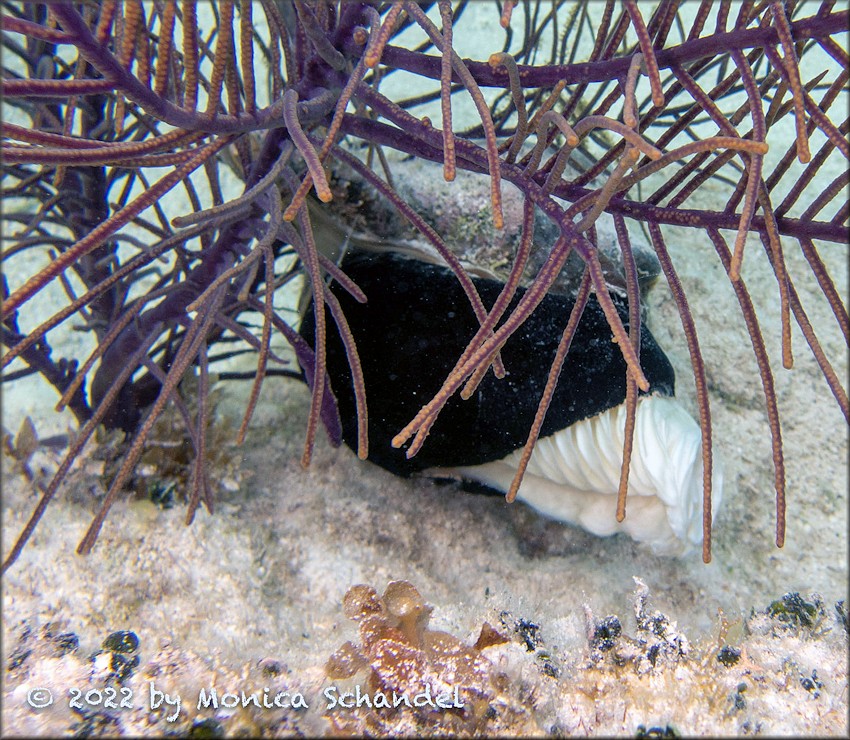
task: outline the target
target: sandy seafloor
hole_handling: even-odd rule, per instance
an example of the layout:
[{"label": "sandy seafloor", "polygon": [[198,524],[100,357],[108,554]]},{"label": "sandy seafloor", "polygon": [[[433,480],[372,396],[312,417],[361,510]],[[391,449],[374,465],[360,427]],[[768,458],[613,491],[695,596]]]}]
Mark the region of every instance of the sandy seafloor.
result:
[{"label": "sandy seafloor", "polygon": [[[623,536],[602,539],[540,517],[526,507],[423,480],[400,480],[319,437],[312,466],[299,466],[309,400],[307,389],[291,379],[267,379],[245,445],[226,448],[227,479],[218,481],[215,515],[201,511],[188,528],[182,503],[168,509],[128,496],[115,503],[91,556],[73,553],[104,493],[94,459],[84,463],[50,507],[19,561],[3,578],[3,735],[51,735],[69,731],[184,732],[205,718],[202,729],[233,734],[242,728],[278,733],[364,729],[365,713],[336,726],[323,716],[324,661],[346,640],[359,640],[355,627],[343,614],[342,599],[350,585],[370,584],[380,592],[393,580],[409,580],[433,608],[430,625],[472,645],[487,621],[511,640],[481,652],[505,678],[490,700],[494,714],[475,727],[477,732],[633,735],[656,727],[684,734],[847,734],[847,634],[834,605],[847,597],[847,426],[797,326],[793,324],[794,369],[780,368],[778,290],[760,244],[751,239],[743,273],[756,304],[775,374],[785,453],[788,503],[786,545],[776,549],[773,479],[769,432],[755,359],[732,291],[711,245],[664,227],[695,318],[710,384],[715,453],[725,467],[725,496],[714,526],[713,560],[658,558]],[[649,587],[650,605],[674,621],[690,643],[690,654],[648,665],[634,658],[619,666],[590,647],[586,631],[587,608],[597,618],[618,614],[626,635],[639,636],[633,610],[637,577]],[[134,693],[135,709],[70,711],[67,691],[103,687],[109,670],[90,658],[117,629],[138,635],[140,664],[124,682]],[[801,300],[840,378],[847,378],[847,346],[804,261],[792,245],[785,254]],[[662,281],[651,293],[650,326],[677,369],[679,399],[696,415],[687,351],[673,300]],[[65,430],[71,420],[54,412],[55,394],[29,382],[4,387],[3,426],[14,433],[29,414],[40,437]],[[311,708],[297,711],[197,710],[198,690],[215,685],[221,691],[259,691],[271,685],[303,692]],[[3,550],[7,553],[38,497],[5,455],[3,461]],[[824,606],[814,628],[797,628],[753,614],[793,591]],[[183,697],[181,715],[173,725],[147,706],[149,682]],[[230,382],[218,410],[235,436],[250,384]],[[845,302],[848,294],[846,246],[828,244],[821,250]],[[399,732],[440,730],[442,718],[408,714],[382,727]],[[29,690],[49,687],[56,701],[38,711],[26,703]],[[723,644],[743,648],[743,658],[727,669],[714,656]],[[516,621],[538,625],[536,647],[527,651]],[[74,633],[80,647],[67,653],[55,644],[58,633]],[[32,465],[55,467],[56,454],[40,450]],[[279,672],[262,672],[269,661],[279,662]]]},{"label": "sandy seafloor", "polygon": [[[199,513],[191,527],[184,527],[184,506],[163,510],[149,501],[122,498],[112,509],[93,554],[83,558],[73,553],[104,493],[94,460],[78,473],[51,506],[19,561],[3,578],[4,733],[55,732],[84,722],[65,706],[36,712],[25,705],[24,688],[44,684],[56,690],[85,680],[87,659],[114,630],[133,630],[140,639],[139,687],[145,687],[143,667],[163,648],[198,655],[198,666],[174,679],[185,697],[210,684],[208,675],[228,669],[216,684],[256,690],[263,679],[240,670],[268,657],[285,663],[287,681],[310,696],[328,683],[321,670],[332,651],[357,634],[342,612],[341,599],[351,584],[368,583],[381,592],[391,580],[408,579],[434,608],[431,625],[472,644],[485,620],[509,634],[519,618],[538,625],[542,647],[527,653],[515,634],[510,669],[515,681],[537,688],[528,706],[533,728],[543,731],[636,733],[638,725],[670,727],[681,733],[742,731],[846,734],[846,635],[832,611],[847,591],[847,428],[795,325],[795,368],[789,372],[775,367],[786,458],[788,507],[786,547],[775,548],[773,476],[767,422],[751,349],[720,265],[704,244],[677,243],[672,228],[667,235],[695,316],[710,381],[715,450],[725,469],[725,498],[714,528],[713,562],[706,566],[696,553],[684,559],[657,558],[622,535],[601,540],[570,526],[544,520],[526,507],[423,480],[402,480],[358,459],[346,448],[333,449],[321,434],[310,469],[299,466],[309,397],[297,381],[268,379],[245,446],[226,450],[232,476],[218,487],[216,514]],[[720,636],[721,611],[744,644],[743,619],[789,592],[822,596],[828,628],[820,637],[792,634],[750,649],[759,668],[723,668],[727,697],[711,712],[700,711],[706,694],[696,683],[681,699],[631,699],[626,682],[602,691],[590,716],[562,696],[589,660],[584,605],[597,617],[618,614],[628,635],[636,632],[631,610],[636,576],[649,586],[652,606],[674,620],[693,645],[710,652],[725,643]],[[680,399],[695,414],[687,353],[672,300],[663,284],[652,291],[651,327],[676,366]],[[757,302],[771,358],[778,357],[777,292],[762,251],[747,252],[745,276]],[[4,390],[4,426],[14,432],[27,412],[41,437],[63,427],[49,394],[37,398],[13,386]],[[835,321],[812,289],[801,257],[788,250],[789,268],[830,357],[847,357]],[[3,484],[5,551],[36,503],[36,494],[5,458]],[[42,666],[31,662],[10,671],[21,650],[48,651],[38,631],[49,622],[79,636],[79,650]],[[219,412],[237,427],[249,383],[229,383]],[[301,710],[284,728],[309,732],[326,730],[320,709]],[[734,713],[729,707],[737,686],[749,680],[765,697]],[[828,245],[823,251],[839,284],[846,277],[843,250]],[[539,652],[545,650],[561,671],[559,680],[542,672]],[[814,671],[823,686],[816,699],[800,682]],[[187,698],[181,720],[190,723],[197,710]],[[43,451],[32,462],[49,468],[55,458]],[[135,731],[159,731],[126,714]],[[161,668],[155,680],[169,686],[169,668]],[[631,671],[638,688],[650,681]],[[34,633],[21,641],[24,625]]]}]

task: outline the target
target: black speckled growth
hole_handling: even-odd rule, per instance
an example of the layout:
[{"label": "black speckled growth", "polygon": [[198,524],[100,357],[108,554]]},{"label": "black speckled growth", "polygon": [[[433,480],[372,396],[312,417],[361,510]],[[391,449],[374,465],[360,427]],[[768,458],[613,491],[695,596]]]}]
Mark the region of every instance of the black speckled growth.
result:
[{"label": "black speckled growth", "polygon": [[[335,282],[331,288],[343,307],[360,355],[366,387],[369,421],[369,459],[387,470],[405,476],[430,467],[469,466],[501,459],[526,441],[555,352],[573,304],[571,298],[549,294],[501,350],[507,376],[499,381],[489,370],[472,399],[463,402],[456,394],[441,412],[419,454],[408,460],[403,449],[393,449],[390,441],[436,393],[479,326],[465,294],[451,270],[389,253],[350,253],[341,265],[368,297],[367,304],[359,304]],[[541,432],[541,438],[619,405],[625,400],[626,366],[599,304],[591,296],[572,343]],[[356,450],[357,432],[355,401],[346,354],[334,323],[329,317],[327,345],[329,378],[338,401],[345,444]],[[641,330],[640,362],[653,392],[674,395],[674,369],[645,326]],[[494,280],[473,279],[484,304],[489,310],[503,286]],[[314,346],[314,317],[311,303],[302,323],[301,335]],[[612,296],[627,330],[629,318],[625,301]],[[506,315],[511,311],[524,291],[519,290]]]}]

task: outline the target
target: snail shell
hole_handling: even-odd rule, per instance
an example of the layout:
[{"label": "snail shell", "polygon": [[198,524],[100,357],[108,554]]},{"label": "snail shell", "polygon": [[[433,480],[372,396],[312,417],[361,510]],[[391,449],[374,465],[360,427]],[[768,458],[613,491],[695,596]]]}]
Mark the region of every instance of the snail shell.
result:
[{"label": "snail shell", "polygon": [[[341,266],[367,296],[367,303],[358,303],[337,283],[330,285],[344,311],[360,355],[369,409],[369,460],[398,475],[452,476],[479,482],[504,493],[510,484],[573,301],[567,293],[550,293],[501,350],[508,376],[500,380],[489,371],[470,400],[453,397],[441,412],[421,450],[411,459],[389,441],[434,396],[479,325],[463,291],[450,269],[424,259],[404,241],[385,240],[363,247],[352,245],[351,230]],[[579,525],[600,536],[622,531],[652,547],[657,553],[685,554],[701,541],[702,469],[699,426],[673,401],[674,377],[672,366],[646,327],[641,330],[640,361],[650,384],[650,394],[639,399],[626,521],[616,523],[616,499],[622,460],[626,366],[596,299],[591,297],[573,340],[518,498],[524,500],[547,516]],[[356,407],[348,360],[336,327],[330,324],[327,339],[327,371],[338,402],[344,442],[354,450],[357,445]],[[497,278],[473,277],[485,307],[491,307],[503,285]],[[301,334],[313,346],[313,307],[307,300]],[[629,327],[627,303],[614,292],[612,296],[625,326]],[[715,509],[720,500],[720,473],[715,474]],[[508,313],[525,292],[520,288]]]},{"label": "snail shell", "polygon": [[[445,242],[470,275],[506,281],[520,241],[523,210],[523,195],[512,183],[502,182],[502,192],[505,227],[500,230],[493,226],[488,178],[459,169],[453,183],[444,182],[440,165],[424,160],[411,159],[391,164],[395,191],[442,236]],[[328,257],[339,262],[345,249],[353,248],[364,251],[391,251],[434,264],[445,265],[443,258],[374,188],[349,168],[341,164],[333,174],[334,201],[328,206],[308,201],[316,242]],[[595,224],[600,262],[609,289],[625,296],[625,281],[621,252],[610,215],[602,214]],[[558,227],[537,208],[535,216],[532,250],[520,284],[526,287],[539,272],[558,236]],[[661,274],[661,266],[653,250],[645,240],[632,235],[632,247],[641,292],[644,296]],[[584,271],[584,262],[577,254],[571,253],[549,292],[574,296]]]}]

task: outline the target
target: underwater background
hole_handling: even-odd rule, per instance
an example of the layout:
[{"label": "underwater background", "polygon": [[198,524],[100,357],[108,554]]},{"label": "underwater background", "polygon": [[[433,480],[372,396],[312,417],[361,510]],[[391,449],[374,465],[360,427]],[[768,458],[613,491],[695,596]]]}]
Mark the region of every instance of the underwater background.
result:
[{"label": "underwater background", "polygon": [[[773,466],[761,381],[733,290],[707,236],[665,226],[665,235],[696,321],[708,375],[716,457],[724,469],[725,497],[714,523],[713,560],[706,566],[696,552],[682,559],[658,557],[621,534],[604,539],[542,517],[526,507],[425,479],[399,479],[319,437],[310,468],[299,465],[310,392],[295,379],[267,378],[244,445],[234,443],[251,384],[231,381],[218,384],[209,476],[219,484],[214,516],[200,510],[191,526],[184,526],[185,508],[168,484],[169,446],[143,460],[148,495],[129,494],[115,503],[91,555],[80,557],[74,552],[104,494],[98,450],[88,447],[17,562],[3,577],[3,735],[196,732],[325,733],[455,732],[463,734],[638,734],[653,729],[681,733],[847,735],[847,426],[795,323],[793,327],[794,370],[779,367],[780,312],[774,274],[757,244],[746,253],[746,277],[773,363],[785,447],[788,509],[785,547],[775,548]],[[447,632],[474,652],[454,646],[445,653],[476,661],[477,702],[464,712],[404,712],[389,718],[367,710],[323,713],[322,689],[335,683],[325,665],[343,643],[368,644],[342,605],[349,588],[365,583],[381,594],[392,581],[408,581],[433,610],[400,644],[427,652],[431,633]],[[41,440],[74,427],[71,415],[55,413],[56,393],[30,377],[3,388],[3,426],[14,436],[28,417]],[[677,310],[662,276],[649,294],[648,324],[677,371],[677,398],[697,416],[689,357]],[[845,340],[801,254],[788,251],[788,268],[825,351],[847,378]],[[198,691],[214,685],[222,692],[301,691],[310,708],[197,709]],[[37,500],[16,459],[3,455],[3,540],[8,543],[21,529]],[[400,164],[409,183],[421,177],[423,202],[443,198],[472,213],[462,182],[441,183],[424,164]],[[66,691],[106,685],[131,687],[135,707],[108,711],[96,702],[71,710]],[[846,306],[848,292],[847,249],[832,244],[820,251]],[[181,713],[172,724],[166,706],[150,709],[150,682],[183,698]],[[35,472],[56,468],[60,452],[41,445],[28,462]],[[27,698],[34,687],[49,687],[56,702],[37,710]],[[120,630],[134,633],[139,645],[130,651],[107,638]],[[391,659],[365,652],[373,671],[393,671]],[[387,606],[388,629],[403,630],[403,620]],[[252,370],[256,361],[246,358],[233,369]],[[168,441],[168,420],[154,437]],[[795,137],[793,118],[788,117],[788,142]],[[468,54],[487,59],[489,46]],[[415,680],[427,683],[430,663]],[[485,623],[499,635],[485,640]]]}]

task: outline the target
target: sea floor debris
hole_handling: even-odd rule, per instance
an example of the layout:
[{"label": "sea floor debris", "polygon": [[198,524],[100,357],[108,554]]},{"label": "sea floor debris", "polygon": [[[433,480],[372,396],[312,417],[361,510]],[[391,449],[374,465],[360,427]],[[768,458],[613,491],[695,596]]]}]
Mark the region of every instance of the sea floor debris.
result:
[{"label": "sea floor debris", "polygon": [[[358,635],[328,655],[312,654],[313,664],[296,672],[287,666],[286,655],[274,653],[238,666],[223,664],[213,652],[201,656],[160,635],[158,640],[141,640],[135,632],[126,629],[97,637],[93,623],[72,632],[67,621],[42,621],[36,616],[4,628],[4,735],[184,734],[189,737],[276,736],[298,734],[396,736],[401,734],[479,736],[588,734],[646,736],[771,734],[842,735],[847,729],[847,627],[843,603],[830,607],[816,594],[789,593],[734,623],[721,616],[717,634],[691,642],[671,617],[652,607],[648,586],[636,577],[631,615],[596,617],[586,603],[584,643],[565,650],[563,627],[506,611],[479,616],[478,638],[462,639],[428,624],[441,608],[428,605],[410,581],[392,581],[380,596],[370,585],[350,587],[337,611],[356,623]],[[91,640],[102,640],[98,649],[90,650]]]}]

